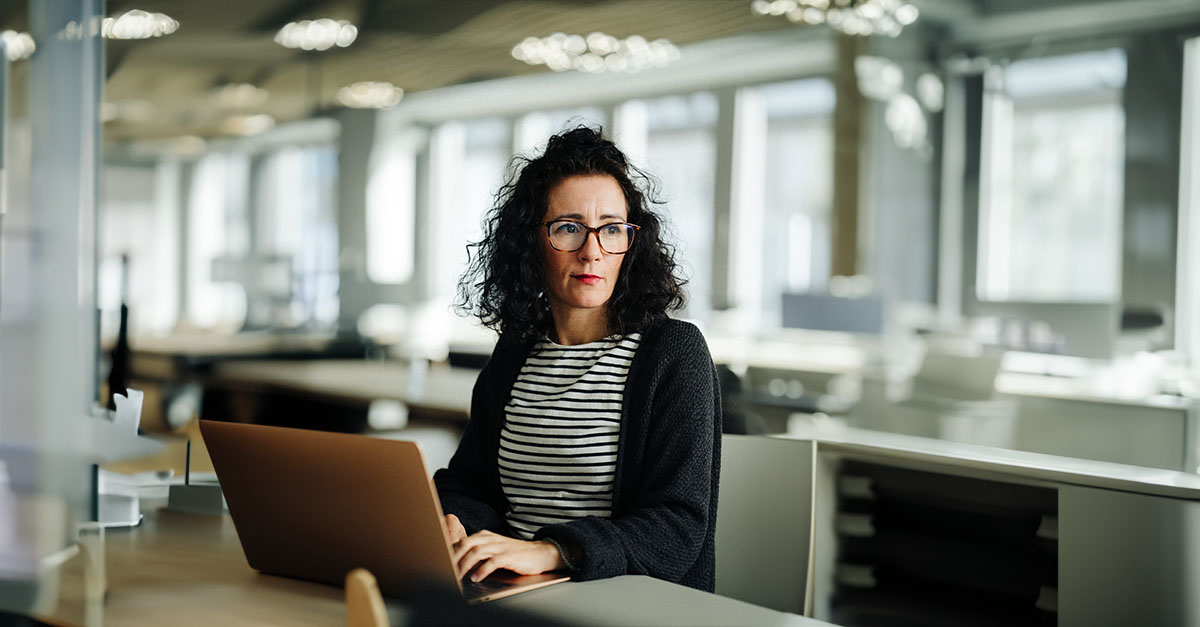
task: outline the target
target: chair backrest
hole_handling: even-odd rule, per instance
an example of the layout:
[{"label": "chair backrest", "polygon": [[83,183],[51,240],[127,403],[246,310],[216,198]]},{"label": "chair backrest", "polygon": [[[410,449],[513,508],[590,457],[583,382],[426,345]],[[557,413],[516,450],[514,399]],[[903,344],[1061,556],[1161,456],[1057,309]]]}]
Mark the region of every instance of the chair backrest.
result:
[{"label": "chair backrest", "polygon": [[347,627],[388,627],[388,621],[381,593],[375,578],[368,569],[358,568],[347,573],[345,587],[346,593]]},{"label": "chair backrest", "polygon": [[812,441],[790,440],[763,436],[723,435],[716,537],[716,593],[781,611],[804,614],[811,558],[813,497],[813,445]]}]

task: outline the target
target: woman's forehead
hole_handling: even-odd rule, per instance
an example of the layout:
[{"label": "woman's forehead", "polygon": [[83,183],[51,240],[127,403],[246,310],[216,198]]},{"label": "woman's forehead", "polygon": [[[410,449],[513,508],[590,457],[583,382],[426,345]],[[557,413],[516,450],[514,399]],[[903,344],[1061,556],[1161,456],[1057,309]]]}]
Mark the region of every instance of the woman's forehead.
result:
[{"label": "woman's forehead", "polygon": [[551,189],[547,201],[547,219],[580,219],[592,217],[602,219],[626,219],[628,212],[624,192],[615,178],[608,174],[597,175],[573,176],[562,180]]}]

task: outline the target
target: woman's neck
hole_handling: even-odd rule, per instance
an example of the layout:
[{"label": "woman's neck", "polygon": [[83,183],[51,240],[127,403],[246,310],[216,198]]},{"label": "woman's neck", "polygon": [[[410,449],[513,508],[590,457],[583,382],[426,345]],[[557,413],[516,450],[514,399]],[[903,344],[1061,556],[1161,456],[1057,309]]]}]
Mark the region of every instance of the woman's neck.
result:
[{"label": "woman's neck", "polygon": [[566,307],[556,307],[552,304],[551,311],[554,322],[554,333],[556,337],[551,338],[559,344],[566,346],[585,344],[602,339],[610,335],[607,314],[605,306],[594,309],[582,309]]}]

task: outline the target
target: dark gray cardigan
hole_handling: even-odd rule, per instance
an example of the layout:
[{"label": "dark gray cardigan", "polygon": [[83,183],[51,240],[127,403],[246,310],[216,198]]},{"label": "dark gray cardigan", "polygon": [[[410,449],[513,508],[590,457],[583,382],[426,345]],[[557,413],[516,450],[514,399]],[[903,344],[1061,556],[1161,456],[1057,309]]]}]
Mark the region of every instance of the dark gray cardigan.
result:
[{"label": "dark gray cardigan", "polygon": [[[629,371],[624,394],[611,518],[588,517],[542,528],[535,537],[548,537],[575,545],[584,557],[571,576],[580,581],[630,574],[647,575],[712,592],[715,582],[714,547],[721,437],[720,398],[715,369],[703,336],[693,324],[669,319],[646,329]],[[504,409],[530,346],[518,346],[503,336],[477,379],[472,397],[470,422],[448,467],[434,474],[444,512],[458,516],[469,534],[484,529],[513,536],[502,515],[510,509],[502,491],[497,464]]]}]

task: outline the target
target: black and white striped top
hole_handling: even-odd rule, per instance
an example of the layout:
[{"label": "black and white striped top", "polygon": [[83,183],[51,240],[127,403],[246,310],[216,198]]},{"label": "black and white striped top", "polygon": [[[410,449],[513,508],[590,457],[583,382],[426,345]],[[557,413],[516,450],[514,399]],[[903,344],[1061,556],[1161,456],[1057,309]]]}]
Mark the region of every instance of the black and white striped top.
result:
[{"label": "black and white striped top", "polygon": [[515,382],[505,410],[506,419],[501,434],[498,465],[504,494],[511,506],[505,518],[515,533],[530,540],[541,527],[591,516],[610,517],[622,406],[627,373],[642,336],[637,333],[627,336],[614,336],[578,346],[563,346],[547,340],[533,346]]}]

